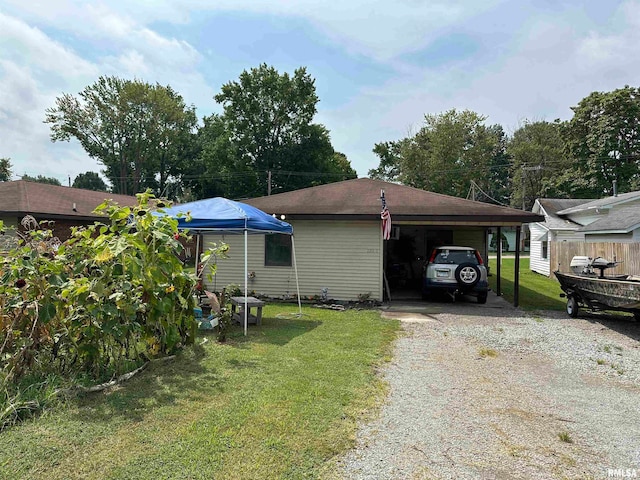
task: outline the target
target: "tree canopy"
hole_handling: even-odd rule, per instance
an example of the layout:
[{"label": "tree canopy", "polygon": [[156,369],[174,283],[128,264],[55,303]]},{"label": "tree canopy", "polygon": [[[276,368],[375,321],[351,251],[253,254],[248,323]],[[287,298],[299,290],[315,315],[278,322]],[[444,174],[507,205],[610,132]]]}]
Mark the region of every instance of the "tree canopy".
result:
[{"label": "tree canopy", "polygon": [[[213,167],[218,170],[218,175],[210,178],[220,187],[235,173],[242,178],[241,183],[246,195],[252,196],[287,191],[320,183],[325,183],[354,177],[355,173],[345,156],[337,156],[331,144],[329,132],[323,125],[312,123],[318,101],[314,81],[304,67],[296,69],[291,77],[287,72],[281,74],[273,67],[264,64],[242,73],[238,80],[223,85],[221,92],[213,98],[223,106],[224,111],[221,116],[208,119],[200,133],[202,151],[199,159],[207,165],[208,172]],[[223,175],[226,167],[230,167],[233,171]],[[225,165],[220,165],[221,158],[226,159]]]},{"label": "tree canopy", "polygon": [[466,196],[473,180],[484,192],[499,192],[500,197],[506,195],[504,191],[507,186],[507,173],[500,169],[491,169],[495,164],[501,166],[504,162],[504,134],[500,126],[486,126],[484,122],[486,118],[470,110],[459,111],[453,109],[440,114],[425,115],[424,126],[414,135],[396,142],[387,142],[376,144],[373,151],[381,158],[379,167],[368,172],[376,178],[401,182],[408,185],[439,193],[462,197]]},{"label": "tree canopy", "polygon": [[187,107],[181,96],[168,86],[153,85],[137,80],[126,80],[115,77],[100,77],[97,82],[87,87],[76,96],[65,94],[57,98],[55,107],[47,109],[45,123],[51,124],[51,141],[69,141],[72,137],[78,140],[87,153],[105,166],[105,173],[116,193],[132,194],[150,187],[161,193],[171,176],[177,173],[178,166],[184,161],[185,148],[196,125],[195,106]]},{"label": "tree canopy", "polygon": [[57,178],[53,177],[47,177],[42,175],[38,175],[35,177],[25,174],[20,178],[23,180],[33,182],[49,184],[53,185],[62,186],[61,182]]},{"label": "tree canopy", "polygon": [[551,123],[544,121],[530,122],[526,121],[514,133],[507,143],[507,152],[512,161],[512,179],[513,185],[511,199],[511,206],[518,208],[531,209],[536,198],[541,197],[565,197],[571,194],[571,179],[574,175],[571,160],[564,155],[564,145],[560,136],[560,122]]},{"label": "tree canopy", "polygon": [[0,182],[10,181],[12,174],[12,165],[9,158],[0,158]]},{"label": "tree canopy", "polygon": [[617,181],[618,188],[622,193],[640,189],[640,89],[627,86],[610,92],[593,92],[572,108],[574,115],[572,119],[562,125],[561,132],[566,152],[576,160],[575,167],[578,173],[574,180],[573,190],[581,194],[600,196],[604,194],[611,194],[613,181]]},{"label": "tree canopy", "polygon": [[72,185],[75,188],[79,188],[97,191],[107,191],[108,189],[107,185],[99,175],[98,173],[89,171],[88,172],[77,175]]}]

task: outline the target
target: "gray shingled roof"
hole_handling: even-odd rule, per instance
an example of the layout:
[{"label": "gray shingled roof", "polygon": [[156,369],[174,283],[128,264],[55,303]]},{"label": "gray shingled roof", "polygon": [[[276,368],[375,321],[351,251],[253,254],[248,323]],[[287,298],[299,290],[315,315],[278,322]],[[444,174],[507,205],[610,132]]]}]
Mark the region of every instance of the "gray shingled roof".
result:
[{"label": "gray shingled roof", "polygon": [[557,212],[587,203],[592,202],[592,199],[564,199],[543,198],[537,200],[543,208],[547,215],[545,226],[552,230],[577,230],[581,228],[581,225],[570,220],[560,217]]},{"label": "gray shingled roof", "polygon": [[640,225],[640,206],[631,206],[618,209],[612,210],[606,215],[592,223],[581,228],[580,231],[585,232],[597,232],[606,231],[609,233],[628,233],[632,231]]},{"label": "gray shingled roof", "polygon": [[[19,181],[0,182],[0,214],[22,216],[28,214],[38,217],[55,218],[70,218],[99,219],[92,211],[107,199],[112,199],[120,205],[132,206],[137,204],[136,197],[47,184],[18,180]],[[74,203],[77,208],[73,211]]]},{"label": "gray shingled roof", "polygon": [[590,209],[600,208],[604,208],[619,204],[621,204],[638,199],[640,199],[640,191],[635,191],[591,201],[580,205],[571,207],[557,212],[558,214],[562,215],[574,213]]},{"label": "gray shingled roof", "polygon": [[368,219],[379,218],[381,209],[380,190],[384,188],[387,205],[394,220],[404,220],[453,222],[457,221],[471,223],[480,222],[497,224],[508,223],[527,223],[543,221],[544,217],[530,212],[429,192],[415,188],[366,178],[359,178],[263,197],[243,201],[268,213],[285,214],[289,217],[306,218],[323,218],[340,219],[357,218]]}]

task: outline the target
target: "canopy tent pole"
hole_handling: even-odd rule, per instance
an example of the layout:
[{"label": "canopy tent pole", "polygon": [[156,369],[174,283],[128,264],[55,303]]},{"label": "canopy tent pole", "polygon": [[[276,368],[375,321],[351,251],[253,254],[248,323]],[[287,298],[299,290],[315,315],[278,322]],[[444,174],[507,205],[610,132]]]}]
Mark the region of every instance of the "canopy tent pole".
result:
[{"label": "canopy tent pole", "polygon": [[299,284],[297,265],[296,257],[295,248],[294,236],[292,234],[291,236],[293,259],[294,268],[296,280],[297,295],[299,310],[299,315],[302,316],[301,303]]},{"label": "canopy tent pole", "polygon": [[199,258],[200,238],[200,233],[197,233],[196,240],[196,251],[195,270],[196,276],[200,277],[199,276],[199,272],[198,270],[199,262],[200,256]]},{"label": "canopy tent pole", "polygon": [[248,231],[245,226],[244,235],[244,288],[245,299],[244,318],[244,335],[247,336],[248,318],[248,261],[247,257],[248,253]]}]

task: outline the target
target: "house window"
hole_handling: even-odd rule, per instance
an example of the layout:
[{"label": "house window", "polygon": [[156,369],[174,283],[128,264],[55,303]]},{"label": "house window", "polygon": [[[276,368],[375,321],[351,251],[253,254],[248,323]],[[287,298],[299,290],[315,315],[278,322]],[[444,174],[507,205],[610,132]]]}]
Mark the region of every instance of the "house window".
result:
[{"label": "house window", "polygon": [[282,234],[269,234],[265,236],[265,266],[292,266],[292,251],[291,236]]},{"label": "house window", "polygon": [[544,259],[548,259],[548,241],[546,240],[544,240],[540,243],[542,243],[541,258]]}]

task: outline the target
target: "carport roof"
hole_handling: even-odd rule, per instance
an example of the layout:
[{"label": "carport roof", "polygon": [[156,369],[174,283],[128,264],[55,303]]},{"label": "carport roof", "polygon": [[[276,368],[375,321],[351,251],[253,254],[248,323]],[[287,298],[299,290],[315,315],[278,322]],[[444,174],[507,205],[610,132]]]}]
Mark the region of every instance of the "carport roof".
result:
[{"label": "carport roof", "polygon": [[293,218],[338,219],[379,219],[381,208],[380,191],[384,190],[387,205],[394,221],[421,221],[431,223],[449,223],[484,224],[497,226],[544,221],[544,217],[534,213],[430,192],[407,186],[366,178],[345,181],[322,185],[243,201],[271,214],[284,214]]}]

